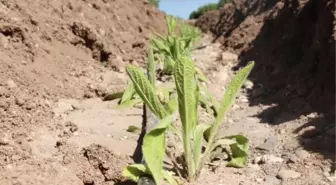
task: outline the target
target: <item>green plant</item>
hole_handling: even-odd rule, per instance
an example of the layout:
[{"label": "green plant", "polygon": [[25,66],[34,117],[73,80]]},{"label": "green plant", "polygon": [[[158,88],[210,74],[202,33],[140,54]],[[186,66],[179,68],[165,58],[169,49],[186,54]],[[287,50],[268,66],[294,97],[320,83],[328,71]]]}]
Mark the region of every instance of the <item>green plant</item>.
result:
[{"label": "green plant", "polygon": [[223,7],[224,4],[230,3],[233,1],[231,0],[219,0],[218,5],[219,8]]},{"label": "green plant", "polygon": [[196,10],[192,12],[191,13],[189,17],[189,19],[196,19],[203,15],[206,12],[213,10],[217,10],[218,8],[218,3],[209,3],[207,4],[206,4],[200,7]]},{"label": "green plant", "polygon": [[157,7],[159,7],[159,2],[161,1],[157,0],[149,0],[149,2]]},{"label": "green plant", "polygon": [[[156,74],[154,78],[158,75],[172,75],[172,74],[176,59],[177,61],[181,55],[189,55],[192,48],[200,39],[200,30],[197,28],[184,23],[172,16],[167,16],[168,35],[164,37],[157,33],[155,37],[151,39],[151,49],[148,55],[148,60],[152,60],[154,63],[154,65],[163,63],[163,67],[159,73],[161,74]],[[117,107],[115,108],[124,108],[133,107],[142,103],[143,102],[140,97],[136,92],[134,88],[132,83],[129,83],[124,92],[119,92],[109,95],[104,98],[107,100],[111,100],[121,98]],[[169,95],[176,91],[174,86],[168,84],[156,87],[157,89],[157,94],[160,95],[160,99],[163,103],[167,103],[169,100]],[[200,69],[196,68],[197,73],[199,77],[200,81],[206,82],[207,80],[205,76]],[[179,24],[180,34],[176,34],[176,30],[177,24]],[[204,104],[206,103],[204,100]]]},{"label": "green plant", "polygon": [[[227,111],[233,102],[237,93],[245,81],[249,73],[254,66],[254,62],[250,62],[247,66],[240,70],[228,86],[227,90],[222,99],[219,107],[216,107],[218,113],[212,124],[203,124],[199,123],[198,113],[199,97],[199,88],[194,65],[189,56],[184,56],[177,60],[174,69],[174,76],[178,98],[178,108],[182,126],[182,140],[184,151],[185,164],[189,181],[195,180],[198,176],[203,166],[210,158],[216,148],[226,144],[230,146],[232,154],[231,160],[228,164],[229,166],[242,167],[247,164],[248,140],[244,135],[224,136],[219,136],[218,130]],[[127,72],[131,79],[138,94],[150,109],[162,121],[152,130],[146,134],[142,148],[147,163],[146,172],[152,174],[157,184],[159,184],[162,178],[169,179],[174,179],[170,176],[165,178],[166,173],[163,169],[163,160],[165,148],[165,133],[172,123],[171,115],[169,113],[159,101],[158,97],[156,96],[155,89],[140,70],[132,66],[127,66]],[[127,167],[123,174],[131,179],[136,179],[137,174],[131,172]],[[202,140],[204,136],[207,141],[206,147],[204,152],[202,152]]]},{"label": "green plant", "polygon": [[196,19],[198,18],[207,12],[212,10],[216,10],[222,7],[223,7],[223,5],[227,3],[231,3],[233,1],[231,0],[219,0],[219,2],[217,3],[209,3],[199,7],[198,9],[190,13],[192,14],[189,15],[189,19]]}]

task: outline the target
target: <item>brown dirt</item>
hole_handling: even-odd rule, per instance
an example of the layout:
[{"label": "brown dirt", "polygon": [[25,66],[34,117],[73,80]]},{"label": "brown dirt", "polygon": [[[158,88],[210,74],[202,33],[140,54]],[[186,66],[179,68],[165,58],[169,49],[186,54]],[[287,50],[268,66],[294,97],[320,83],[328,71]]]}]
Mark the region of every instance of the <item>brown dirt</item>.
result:
[{"label": "brown dirt", "polygon": [[[64,110],[74,110],[58,100],[62,98],[90,98],[98,96],[103,96],[107,93],[124,89],[125,79],[123,74],[124,66],[130,63],[138,65],[143,65],[149,38],[153,32],[166,33],[165,14],[159,11],[153,6],[142,0],[101,0],[97,1],[85,0],[40,1],[36,0],[21,1],[17,0],[10,1],[0,0],[0,76],[1,80],[0,85],[0,158],[1,174],[1,184],[15,184],[17,177],[22,177],[23,184],[79,184],[83,180],[79,174],[83,172],[90,173],[95,170],[98,174],[99,170],[96,164],[90,166],[87,161],[94,163],[94,157],[102,156],[103,148],[95,147],[91,158],[85,159],[84,154],[79,151],[74,155],[79,156],[80,160],[86,161],[75,176],[69,175],[69,180],[61,181],[68,172],[62,172],[62,165],[58,163],[53,166],[54,162],[39,158],[41,153],[49,157],[56,154],[50,152],[56,150],[54,147],[58,139],[57,133],[63,125]],[[44,149],[49,152],[35,152],[35,141],[49,131],[54,131],[52,136],[42,137]],[[108,177],[115,172],[107,170],[108,175],[100,177],[96,184],[105,180],[112,183],[115,179]],[[106,154],[104,159],[113,162],[118,159],[111,154]],[[41,172],[41,177],[31,178],[35,174]],[[55,172],[60,174],[48,177]],[[65,151],[60,149],[59,154]]]},{"label": "brown dirt", "polygon": [[[142,122],[142,110],[138,108],[126,109],[115,109],[117,101],[102,101],[101,97],[108,93],[118,91],[125,88],[127,77],[124,71],[125,64],[143,65],[149,36],[153,32],[166,33],[165,15],[147,2],[139,0],[102,0],[96,1],[80,0],[42,1],[35,0],[23,1],[16,0],[10,1],[0,0],[0,55],[0,78],[4,79],[0,84],[0,184],[9,185],[43,185],[47,184],[78,185],[95,185],[128,184],[121,175],[121,171],[126,164],[132,162],[131,157],[137,145],[138,134],[125,132],[129,126],[134,125],[140,127]],[[292,113],[285,109],[279,110],[282,115],[267,114],[262,117],[257,116],[275,106],[261,103],[253,106],[254,100],[248,97],[250,88],[244,88],[225,121],[222,132],[226,135],[240,133],[246,134],[250,141],[250,158],[248,167],[241,169],[225,168],[225,161],[217,168],[205,168],[201,178],[194,184],[228,184],[232,185],[251,184],[309,184],[313,185],[329,184],[335,181],[333,177],[334,169],[330,162],[318,153],[307,151],[300,142],[311,145],[326,138],[316,131],[322,128],[315,125],[314,121],[319,121],[318,114],[304,115],[295,119],[287,119]],[[237,56],[229,52],[223,53],[219,44],[211,44],[209,38],[206,34],[201,43],[209,46],[194,52],[195,61],[211,80],[209,87],[217,99],[221,97],[225,86],[234,74],[232,67],[237,64]],[[302,176],[282,181],[277,178],[278,172],[283,168],[298,171]],[[261,151],[257,148],[272,135],[277,138],[273,148],[268,151]],[[261,164],[253,162],[256,158],[272,154],[283,160],[277,162],[267,161]],[[302,150],[306,151],[309,155],[293,155]],[[335,133],[328,130],[327,137],[335,137]],[[303,136],[304,134],[317,135],[318,139]],[[254,80],[252,87],[259,87],[259,82]],[[280,126],[264,123],[283,122]],[[225,25],[240,25],[233,21]],[[262,87],[252,91],[257,94]],[[301,105],[302,100],[295,103]],[[312,125],[305,127],[307,122]]]},{"label": "brown dirt", "polygon": [[[308,115],[313,112],[322,113],[323,117],[307,123],[302,129],[314,125],[323,130],[334,130],[335,116],[335,43],[334,37],[335,33],[335,0],[276,0],[272,1],[260,0],[247,1],[243,0],[233,0],[233,3],[227,4],[218,11],[212,11],[199,18],[195,24],[205,32],[213,33],[216,42],[220,43],[224,50],[233,52],[239,55],[240,62],[234,69],[244,65],[251,60],[256,61],[256,66],[249,78],[258,85],[259,89],[255,88],[250,92],[251,105],[266,104],[270,105],[275,104],[278,105],[265,111],[259,115],[266,122],[276,125],[298,118],[303,115]],[[319,151],[326,154],[335,152],[335,145],[331,144],[324,146],[305,146],[313,151]],[[285,111],[287,115],[283,120],[277,120]],[[335,139],[333,135],[328,141],[334,143]]]}]

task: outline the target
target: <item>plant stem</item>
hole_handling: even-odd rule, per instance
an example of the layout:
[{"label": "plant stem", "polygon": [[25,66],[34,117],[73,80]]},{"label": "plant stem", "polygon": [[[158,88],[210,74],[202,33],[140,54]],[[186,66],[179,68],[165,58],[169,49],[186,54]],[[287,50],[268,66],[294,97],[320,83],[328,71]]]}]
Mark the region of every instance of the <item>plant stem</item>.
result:
[{"label": "plant stem", "polygon": [[195,176],[195,170],[194,168],[192,155],[191,150],[191,140],[189,132],[188,134],[188,129],[186,129],[185,131],[184,129],[183,139],[185,156],[185,160],[187,164],[188,178],[189,182],[190,181],[194,180]]}]

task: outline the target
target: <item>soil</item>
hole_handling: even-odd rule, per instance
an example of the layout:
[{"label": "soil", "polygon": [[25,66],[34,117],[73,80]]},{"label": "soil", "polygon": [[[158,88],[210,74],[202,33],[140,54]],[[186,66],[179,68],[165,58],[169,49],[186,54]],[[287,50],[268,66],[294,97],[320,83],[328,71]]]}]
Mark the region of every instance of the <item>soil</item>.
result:
[{"label": "soil", "polygon": [[[128,64],[142,66],[145,61],[148,40],[153,32],[166,34],[165,14],[146,2],[137,0],[103,0],[95,1],[85,0],[39,1],[35,0],[23,1],[16,0],[10,1],[0,0],[0,40],[1,54],[0,81],[0,184],[9,185],[49,185],[89,185],[130,184],[120,174],[126,164],[132,163],[132,157],[137,144],[138,134],[126,132],[128,126],[134,125],[140,127],[142,123],[142,108],[116,109],[117,101],[102,101],[106,94],[123,90],[128,79],[123,68]],[[197,184],[228,184],[232,185],[251,184],[309,184],[313,185],[331,184],[335,181],[333,161],[335,156],[330,147],[335,135],[334,129],[328,128],[324,118],[319,112],[306,114],[293,118],[293,113],[288,109],[277,109],[276,104],[262,103],[253,104],[255,100],[250,94],[269,93],[257,82],[252,80],[241,92],[226,119],[222,132],[227,135],[241,133],[246,134],[250,141],[249,165],[245,168],[239,169],[225,167],[225,161],[221,161],[218,167],[206,167]],[[221,97],[226,85],[235,73],[233,67],[239,64],[238,56],[231,49],[223,50],[220,43],[211,43],[213,36],[204,34],[200,44],[207,46],[192,53],[196,63],[204,71],[211,80],[209,87],[217,99]],[[306,106],[307,100],[300,99],[293,104]],[[274,106],[278,114],[267,113]],[[320,146],[320,150],[311,149],[307,146]],[[258,97],[266,101],[268,97]]]}]

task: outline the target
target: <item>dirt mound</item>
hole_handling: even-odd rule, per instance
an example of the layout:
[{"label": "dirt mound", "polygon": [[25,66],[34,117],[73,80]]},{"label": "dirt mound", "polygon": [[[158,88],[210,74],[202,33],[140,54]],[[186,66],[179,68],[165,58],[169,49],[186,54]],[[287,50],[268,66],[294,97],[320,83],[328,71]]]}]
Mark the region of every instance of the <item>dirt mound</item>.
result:
[{"label": "dirt mound", "polygon": [[[149,38],[153,32],[166,33],[165,14],[146,1],[138,0],[74,0],[44,1],[34,0],[24,1],[16,0],[10,1],[0,0],[0,76],[1,80],[0,85],[0,166],[32,160],[32,149],[28,143],[34,140],[35,136],[31,131],[44,127],[54,131],[62,115],[51,109],[59,98],[85,98],[101,96],[124,87],[125,79],[123,72],[125,65],[129,63],[140,65],[144,62]],[[71,110],[75,107],[59,104],[61,110]]]},{"label": "dirt mound", "polygon": [[[247,61],[256,60],[256,66],[250,77],[254,82],[263,86],[263,95],[268,97],[263,97],[263,103],[269,104],[276,103],[285,111],[294,110],[297,114],[294,118],[302,114],[307,114],[313,111],[327,113],[331,120],[334,119],[335,85],[335,52],[333,35],[334,11],[335,0],[312,0],[308,1],[304,0],[290,0],[284,1],[276,0],[272,1],[258,0],[251,1],[239,0],[235,0],[231,3],[227,4],[218,11],[212,11],[199,18],[196,23],[203,31],[213,33],[215,40],[222,44],[223,49],[232,51],[238,54],[241,62],[238,66],[245,65]],[[256,99],[256,103],[261,102]]]}]

